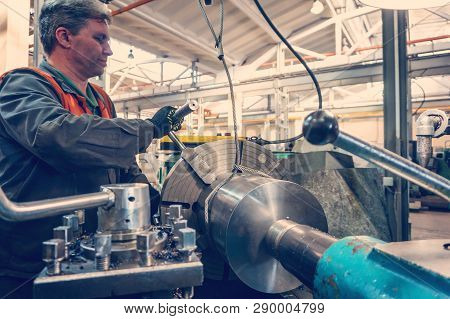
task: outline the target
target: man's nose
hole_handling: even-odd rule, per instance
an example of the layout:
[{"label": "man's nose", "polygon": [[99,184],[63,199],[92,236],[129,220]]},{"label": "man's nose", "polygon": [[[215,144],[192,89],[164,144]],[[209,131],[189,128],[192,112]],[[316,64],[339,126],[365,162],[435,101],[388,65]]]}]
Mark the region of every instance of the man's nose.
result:
[{"label": "man's nose", "polygon": [[103,51],[105,55],[109,56],[113,55],[113,52],[110,46],[109,42],[108,42],[105,47]]}]

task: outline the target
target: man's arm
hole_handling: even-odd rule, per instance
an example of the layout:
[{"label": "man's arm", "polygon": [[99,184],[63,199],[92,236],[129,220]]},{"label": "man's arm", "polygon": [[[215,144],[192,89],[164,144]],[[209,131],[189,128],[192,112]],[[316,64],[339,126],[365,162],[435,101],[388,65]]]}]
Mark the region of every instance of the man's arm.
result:
[{"label": "man's arm", "polygon": [[135,154],[146,149],[153,137],[154,127],[150,122],[144,120],[104,119],[97,116],[89,115],[75,116],[62,107],[57,96],[52,87],[47,81],[39,76],[27,71],[17,71],[10,74],[5,78],[0,87],[0,121],[9,136],[33,154],[57,169],[67,170],[73,167],[112,167],[128,169],[135,163]]}]

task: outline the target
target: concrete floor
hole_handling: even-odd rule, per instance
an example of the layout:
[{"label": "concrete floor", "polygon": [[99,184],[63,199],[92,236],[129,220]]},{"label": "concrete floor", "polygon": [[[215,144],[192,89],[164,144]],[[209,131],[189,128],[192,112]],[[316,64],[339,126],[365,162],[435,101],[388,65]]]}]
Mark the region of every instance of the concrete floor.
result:
[{"label": "concrete floor", "polygon": [[411,239],[436,239],[440,238],[445,239],[450,239],[450,212],[421,211],[410,212],[411,234]]}]

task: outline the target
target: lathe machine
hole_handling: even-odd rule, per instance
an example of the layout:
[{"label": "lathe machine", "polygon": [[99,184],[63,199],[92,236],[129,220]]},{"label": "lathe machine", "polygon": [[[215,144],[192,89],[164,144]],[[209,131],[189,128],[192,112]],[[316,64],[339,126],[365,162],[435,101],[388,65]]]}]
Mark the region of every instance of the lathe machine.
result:
[{"label": "lathe machine", "polygon": [[[43,258],[47,266],[34,281],[34,295],[38,298],[81,298],[110,297],[139,294],[154,297],[168,297],[191,298],[195,291],[194,287],[202,284],[205,272],[213,271],[217,256],[227,263],[240,280],[253,289],[268,293],[280,293],[292,290],[303,284],[310,288],[315,298],[450,298],[450,240],[429,240],[389,243],[368,236],[352,236],[339,239],[327,234],[328,222],[321,205],[311,192],[297,184],[282,179],[285,172],[271,152],[255,143],[244,141],[240,144],[240,165],[235,164],[236,149],[232,141],[217,141],[191,149],[178,145],[183,150],[182,157],[171,170],[164,183],[159,217],[150,215],[147,185],[139,184],[105,185],[98,193],[27,203],[12,203],[0,190],[0,216],[5,219],[18,221],[54,216],[71,210],[74,214],[64,215],[61,226],[54,229],[54,238],[43,243]],[[310,115],[305,121],[303,130],[308,141],[317,144],[332,143],[416,183],[449,200],[450,194],[450,182],[384,150],[375,148],[340,131],[335,118],[328,113],[320,111]],[[82,209],[98,207],[98,228],[96,234],[87,234],[83,229],[84,214]]]}]

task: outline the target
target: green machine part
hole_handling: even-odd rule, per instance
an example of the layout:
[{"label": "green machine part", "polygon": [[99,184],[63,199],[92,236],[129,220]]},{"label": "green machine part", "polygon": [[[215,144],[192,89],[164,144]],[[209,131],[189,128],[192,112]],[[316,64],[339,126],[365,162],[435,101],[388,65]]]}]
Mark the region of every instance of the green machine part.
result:
[{"label": "green machine part", "polygon": [[350,236],[337,241],[326,250],[317,265],[314,280],[314,298],[412,298],[416,299],[439,298],[450,298],[450,259],[449,240],[428,240],[388,243],[366,236]]}]

